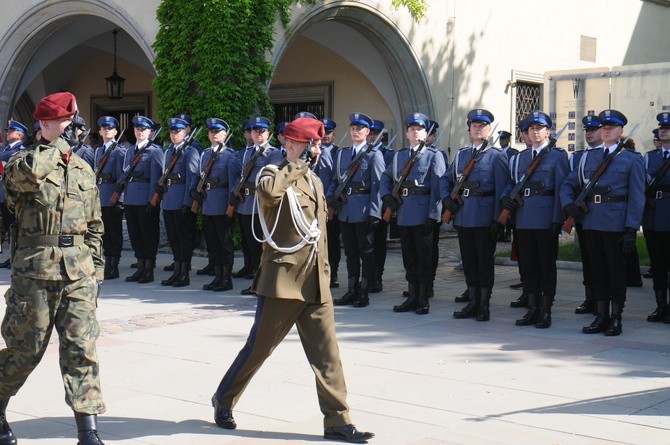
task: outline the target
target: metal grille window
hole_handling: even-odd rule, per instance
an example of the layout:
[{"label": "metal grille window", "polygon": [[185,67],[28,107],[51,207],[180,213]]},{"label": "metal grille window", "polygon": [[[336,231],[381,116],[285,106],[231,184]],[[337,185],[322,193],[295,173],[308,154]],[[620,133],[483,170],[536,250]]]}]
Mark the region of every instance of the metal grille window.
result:
[{"label": "metal grille window", "polygon": [[[516,81],[516,108],[515,123],[518,127],[519,122],[530,113],[540,109],[541,84],[528,82],[524,82]],[[520,134],[518,131],[516,134],[516,141],[521,143]]]}]

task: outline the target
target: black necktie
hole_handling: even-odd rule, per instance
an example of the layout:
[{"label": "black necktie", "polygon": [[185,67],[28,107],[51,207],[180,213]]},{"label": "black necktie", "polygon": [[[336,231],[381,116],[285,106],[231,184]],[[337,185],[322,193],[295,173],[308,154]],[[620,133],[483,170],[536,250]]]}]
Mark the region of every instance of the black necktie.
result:
[{"label": "black necktie", "polygon": [[605,147],[603,151],[605,157],[607,157],[609,153],[609,149]]},{"label": "black necktie", "polygon": [[538,155],[537,151],[533,150],[533,152],[532,159],[534,160],[537,156]]},{"label": "black necktie", "polygon": [[666,150],[664,153],[664,160],[666,160],[670,159],[670,150]]}]

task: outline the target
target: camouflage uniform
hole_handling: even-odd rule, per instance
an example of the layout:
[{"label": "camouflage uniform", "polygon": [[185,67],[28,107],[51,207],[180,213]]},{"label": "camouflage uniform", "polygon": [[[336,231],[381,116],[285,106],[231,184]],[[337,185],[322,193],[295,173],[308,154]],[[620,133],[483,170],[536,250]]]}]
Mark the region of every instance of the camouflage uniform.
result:
[{"label": "camouflage uniform", "polygon": [[76,413],[99,414],[105,411],[100,389],[98,360],[95,345],[99,332],[99,326],[95,315],[98,282],[103,279],[104,261],[100,251],[103,231],[98,189],[90,166],[76,156],[69,157],[69,162],[64,160],[71,147],[61,138],[46,145],[37,145],[13,157],[6,168],[6,196],[9,207],[16,214],[18,223],[16,242],[12,247],[12,283],[5,296],[7,308],[2,324],[2,335],[7,345],[0,353],[0,400],[6,400],[16,394],[32,371],[40,361],[46,349],[54,326],[59,334],[60,365],[64,383],[67,403]]}]

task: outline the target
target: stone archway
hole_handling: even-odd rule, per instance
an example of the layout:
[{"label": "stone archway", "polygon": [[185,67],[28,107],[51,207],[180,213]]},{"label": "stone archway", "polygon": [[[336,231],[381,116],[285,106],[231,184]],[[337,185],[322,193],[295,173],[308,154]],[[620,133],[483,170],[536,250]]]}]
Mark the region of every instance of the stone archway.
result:
[{"label": "stone archway", "polygon": [[272,65],[276,68],[282,56],[293,40],[310,27],[320,22],[332,20],[352,28],[365,37],[384,59],[394,87],[398,105],[400,118],[414,111],[419,111],[434,117],[434,105],[428,82],[418,58],[407,39],[399,31],[389,18],[381,15],[379,11],[361,2],[340,1],[309,7],[304,7],[304,11],[292,21],[286,33],[278,38],[272,57]]},{"label": "stone archway", "polygon": [[[151,47],[153,36],[148,36],[145,30],[133,19],[131,14],[126,11],[115,2],[108,0],[73,0],[75,1],[44,2],[23,11],[21,21],[13,23],[0,38],[0,60],[6,61],[0,68],[0,122],[7,120],[21,97],[26,92],[25,77],[29,69],[34,76],[44,66],[50,62],[49,57],[60,55],[72,48],[62,47],[63,41],[57,42],[56,34],[71,35],[80,29],[68,29],[78,20],[84,18],[108,25],[108,29],[121,28],[131,37],[147,59],[149,67],[155,56]],[[89,37],[108,30],[96,28],[91,30]],[[82,35],[83,40],[88,36]],[[35,94],[47,93],[42,91]]]}]

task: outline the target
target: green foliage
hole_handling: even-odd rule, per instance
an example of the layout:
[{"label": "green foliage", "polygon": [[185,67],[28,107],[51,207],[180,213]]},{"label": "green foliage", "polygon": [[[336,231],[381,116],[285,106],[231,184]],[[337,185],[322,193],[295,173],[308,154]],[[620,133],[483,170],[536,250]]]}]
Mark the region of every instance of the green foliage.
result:
[{"label": "green foliage", "polygon": [[416,22],[420,21],[425,18],[427,7],[427,0],[392,0],[392,7],[397,9],[401,6],[405,6],[413,17]]}]

